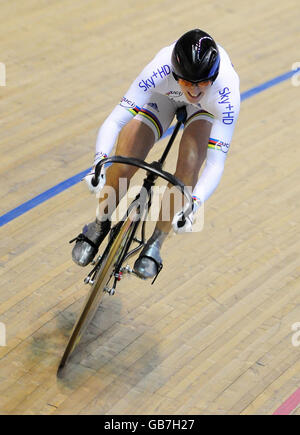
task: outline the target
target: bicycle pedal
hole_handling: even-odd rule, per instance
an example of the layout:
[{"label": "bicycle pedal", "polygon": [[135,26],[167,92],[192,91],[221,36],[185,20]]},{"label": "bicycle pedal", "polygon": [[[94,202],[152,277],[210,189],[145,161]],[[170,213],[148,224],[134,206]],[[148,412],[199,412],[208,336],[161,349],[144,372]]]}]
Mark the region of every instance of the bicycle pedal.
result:
[{"label": "bicycle pedal", "polygon": [[111,296],[113,296],[115,293],[115,289],[113,288],[105,287],[103,291],[106,293],[107,293]]},{"label": "bicycle pedal", "polygon": [[120,270],[120,274],[121,272],[123,276],[126,275],[132,274],[133,272],[133,271],[129,265],[128,265],[124,267],[123,266]]},{"label": "bicycle pedal", "polygon": [[116,273],[114,276],[117,281],[120,281],[123,277],[123,272],[121,268],[120,272]]},{"label": "bicycle pedal", "polygon": [[122,271],[124,277],[126,275],[131,275],[138,276],[134,270],[128,265],[124,266],[126,267],[121,268],[121,273]]},{"label": "bicycle pedal", "polygon": [[94,258],[90,264],[94,266],[100,261],[102,256],[100,255],[98,255],[98,256]]},{"label": "bicycle pedal", "polygon": [[84,284],[88,285],[88,284],[92,285],[94,284],[94,280],[92,280],[92,278],[88,276],[84,279]]}]

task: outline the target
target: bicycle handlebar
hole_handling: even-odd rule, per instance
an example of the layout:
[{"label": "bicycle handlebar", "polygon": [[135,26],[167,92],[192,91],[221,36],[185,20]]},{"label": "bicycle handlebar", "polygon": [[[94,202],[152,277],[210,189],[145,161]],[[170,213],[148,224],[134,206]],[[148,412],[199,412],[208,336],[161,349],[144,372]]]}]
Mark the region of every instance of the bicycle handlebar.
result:
[{"label": "bicycle handlebar", "polygon": [[118,163],[125,164],[137,167],[143,169],[152,173],[164,179],[173,185],[178,188],[188,201],[188,206],[184,214],[185,219],[192,211],[193,205],[193,201],[192,197],[190,193],[184,184],[180,180],[170,173],[163,170],[159,167],[160,165],[157,161],[150,164],[142,160],[134,158],[121,156],[111,156],[113,157],[104,158],[98,162],[95,168],[95,175],[92,179],[92,183],[95,187],[101,171],[102,166],[108,163]]}]

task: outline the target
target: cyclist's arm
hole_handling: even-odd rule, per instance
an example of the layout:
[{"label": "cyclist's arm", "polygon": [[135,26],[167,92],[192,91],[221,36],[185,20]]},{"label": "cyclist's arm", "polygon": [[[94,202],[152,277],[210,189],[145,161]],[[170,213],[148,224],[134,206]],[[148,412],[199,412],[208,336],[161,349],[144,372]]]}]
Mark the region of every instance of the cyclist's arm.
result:
[{"label": "cyclist's arm", "polygon": [[240,104],[240,95],[237,89],[235,96],[233,94],[230,101],[231,110],[227,109],[223,106],[216,106],[215,118],[213,122],[210,139],[208,146],[206,163],[203,171],[193,191],[193,195],[198,204],[199,205],[208,199],[219,185],[224,169],[226,159],[229,149],[237,119],[239,114]]},{"label": "cyclist's arm", "polygon": [[94,165],[103,157],[107,157],[111,152],[119,134],[122,128],[132,119],[132,114],[124,108],[118,105],[114,109],[111,113],[106,119],[100,128],[98,132],[96,144],[96,148],[94,160]]},{"label": "cyclist's arm", "polygon": [[163,69],[166,49],[162,49],[155,57],[143,70],[134,81],[122,99],[119,105],[115,107],[113,111],[104,122],[99,130],[96,143],[96,147],[95,162],[96,162],[102,157],[110,154],[121,130],[138,112],[150,99],[153,91],[157,88],[170,72],[168,69]]}]

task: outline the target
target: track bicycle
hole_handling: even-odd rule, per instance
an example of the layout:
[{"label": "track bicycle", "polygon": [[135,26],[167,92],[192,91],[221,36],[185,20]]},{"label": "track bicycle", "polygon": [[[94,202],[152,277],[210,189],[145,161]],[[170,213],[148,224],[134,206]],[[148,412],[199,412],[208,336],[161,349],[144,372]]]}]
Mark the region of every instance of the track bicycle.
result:
[{"label": "track bicycle", "polygon": [[[74,326],[64,353],[60,362],[57,374],[61,376],[69,359],[79,343],[82,336],[95,314],[105,294],[114,295],[119,281],[127,274],[132,274],[136,275],[129,265],[126,265],[127,260],[141,250],[145,244],[145,228],[146,220],[151,204],[152,190],[158,177],[162,178],[178,188],[187,200],[187,205],[180,224],[184,225],[185,219],[192,211],[193,203],[191,195],[182,182],[173,175],[163,170],[163,165],[181,126],[186,121],[186,108],[182,107],[176,111],[177,122],[170,139],[160,159],[150,164],[139,159],[121,156],[114,156],[103,159],[96,165],[94,178],[92,181],[95,186],[100,174],[102,165],[115,163],[135,166],[146,171],[147,175],[143,182],[143,187],[129,207],[123,219],[112,227],[108,236],[108,243],[102,254],[92,263],[94,267],[84,280],[85,284],[92,285],[81,312]],[[154,283],[162,267],[159,267],[152,283]]]}]

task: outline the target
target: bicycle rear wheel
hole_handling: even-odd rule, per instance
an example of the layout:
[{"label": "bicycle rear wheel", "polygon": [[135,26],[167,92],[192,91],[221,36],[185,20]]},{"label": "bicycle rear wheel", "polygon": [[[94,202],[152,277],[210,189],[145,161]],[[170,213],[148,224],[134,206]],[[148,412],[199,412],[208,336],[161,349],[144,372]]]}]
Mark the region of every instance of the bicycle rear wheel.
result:
[{"label": "bicycle rear wheel", "polygon": [[58,368],[57,375],[59,376],[73,352],[78,345],[82,336],[88,325],[94,316],[102,300],[104,294],[104,290],[107,284],[110,280],[113,274],[115,266],[128,248],[128,242],[135,227],[137,214],[138,212],[136,207],[133,207],[113,238],[109,243],[102,256],[100,269],[97,273],[90,291],[87,297],[83,308],[74,326],[64,353]]}]

